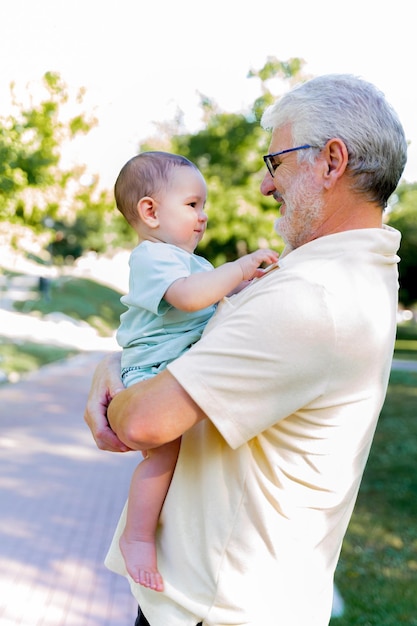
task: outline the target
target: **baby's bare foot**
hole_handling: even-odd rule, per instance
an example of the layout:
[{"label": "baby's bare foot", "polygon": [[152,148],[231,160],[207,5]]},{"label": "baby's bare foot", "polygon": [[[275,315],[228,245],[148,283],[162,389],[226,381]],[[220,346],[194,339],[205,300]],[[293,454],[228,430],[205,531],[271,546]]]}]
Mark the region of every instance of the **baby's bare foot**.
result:
[{"label": "baby's bare foot", "polygon": [[119,544],[125,563],[127,571],[134,581],[143,586],[158,591],[163,591],[164,587],[162,577],[157,568],[156,550],[154,542],[148,541],[128,540],[122,534]]}]

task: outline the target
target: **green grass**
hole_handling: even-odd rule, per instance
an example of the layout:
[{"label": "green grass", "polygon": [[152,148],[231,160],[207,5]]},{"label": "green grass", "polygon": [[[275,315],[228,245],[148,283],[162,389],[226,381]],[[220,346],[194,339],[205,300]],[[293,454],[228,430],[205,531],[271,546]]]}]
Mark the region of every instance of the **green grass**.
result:
[{"label": "green grass", "polygon": [[97,330],[103,336],[110,336],[119,323],[119,316],[126,309],[120,302],[121,293],[111,288],[88,279],[63,277],[52,281],[48,297],[39,297],[21,302],[14,302],[15,310],[26,313],[38,312],[42,315],[58,311],[78,320],[84,320]]},{"label": "green grass", "polygon": [[77,353],[77,351],[44,344],[26,342],[15,342],[11,340],[0,337],[0,371],[13,380],[16,377],[38,369],[42,366],[58,360],[64,359]]},{"label": "green grass", "polygon": [[[77,320],[82,320],[93,326],[101,336],[110,336],[118,326],[120,314],[126,309],[120,303],[120,292],[88,279],[63,278],[52,280],[47,298],[37,293],[35,297],[14,303],[14,308],[23,313],[36,313],[41,316],[55,312],[63,313]],[[35,370],[44,365],[67,357],[76,354],[78,351],[35,342],[13,341],[1,336],[0,328],[0,371],[13,380],[19,375]],[[15,273],[3,272],[10,276],[19,276]]]},{"label": "green grass", "polygon": [[392,372],[387,397],[379,422],[355,509],[344,543],[336,575],[336,582],[346,605],[345,615],[331,621],[332,626],[398,626],[402,624],[417,626],[417,409],[417,372]]},{"label": "green grass", "polygon": [[413,323],[403,323],[398,326],[397,331],[397,337],[395,347],[395,358],[410,360],[417,360],[417,324]]}]

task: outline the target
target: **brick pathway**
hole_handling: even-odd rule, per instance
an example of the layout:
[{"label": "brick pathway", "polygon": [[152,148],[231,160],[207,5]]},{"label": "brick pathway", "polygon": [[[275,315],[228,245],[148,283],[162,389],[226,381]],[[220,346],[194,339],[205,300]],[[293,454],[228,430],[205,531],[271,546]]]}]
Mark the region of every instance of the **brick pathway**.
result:
[{"label": "brick pathway", "polygon": [[138,460],[136,454],[120,455],[97,450],[83,419],[83,411],[92,373],[101,353],[88,353],[45,368],[16,384],[0,386],[0,626],[133,626],[136,608],[125,579],[111,573],[102,564],[119,514],[126,498],[132,470]]}]

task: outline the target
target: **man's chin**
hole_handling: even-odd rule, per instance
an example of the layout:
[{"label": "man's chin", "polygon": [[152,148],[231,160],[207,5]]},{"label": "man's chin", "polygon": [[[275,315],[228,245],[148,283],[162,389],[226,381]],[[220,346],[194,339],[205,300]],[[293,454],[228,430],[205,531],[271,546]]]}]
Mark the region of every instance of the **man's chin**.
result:
[{"label": "man's chin", "polygon": [[288,235],[286,231],[285,224],[285,218],[281,216],[281,217],[277,218],[274,224],[274,229],[275,231],[281,238],[284,241],[286,249],[289,247],[292,248],[292,246],[289,240]]},{"label": "man's chin", "polygon": [[285,228],[283,228],[283,223],[284,219],[281,215],[281,217],[277,218],[274,223],[274,229],[276,233],[282,237],[284,237],[283,230],[285,230]]}]

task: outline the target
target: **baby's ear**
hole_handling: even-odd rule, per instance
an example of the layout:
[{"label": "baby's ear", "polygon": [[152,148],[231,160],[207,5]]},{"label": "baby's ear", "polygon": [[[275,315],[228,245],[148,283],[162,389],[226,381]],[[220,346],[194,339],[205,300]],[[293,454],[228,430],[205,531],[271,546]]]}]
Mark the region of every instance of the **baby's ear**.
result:
[{"label": "baby's ear", "polygon": [[159,226],[159,221],[156,212],[156,205],[154,200],[151,197],[147,196],[140,199],[137,205],[137,210],[139,218],[150,228],[155,228]]}]

